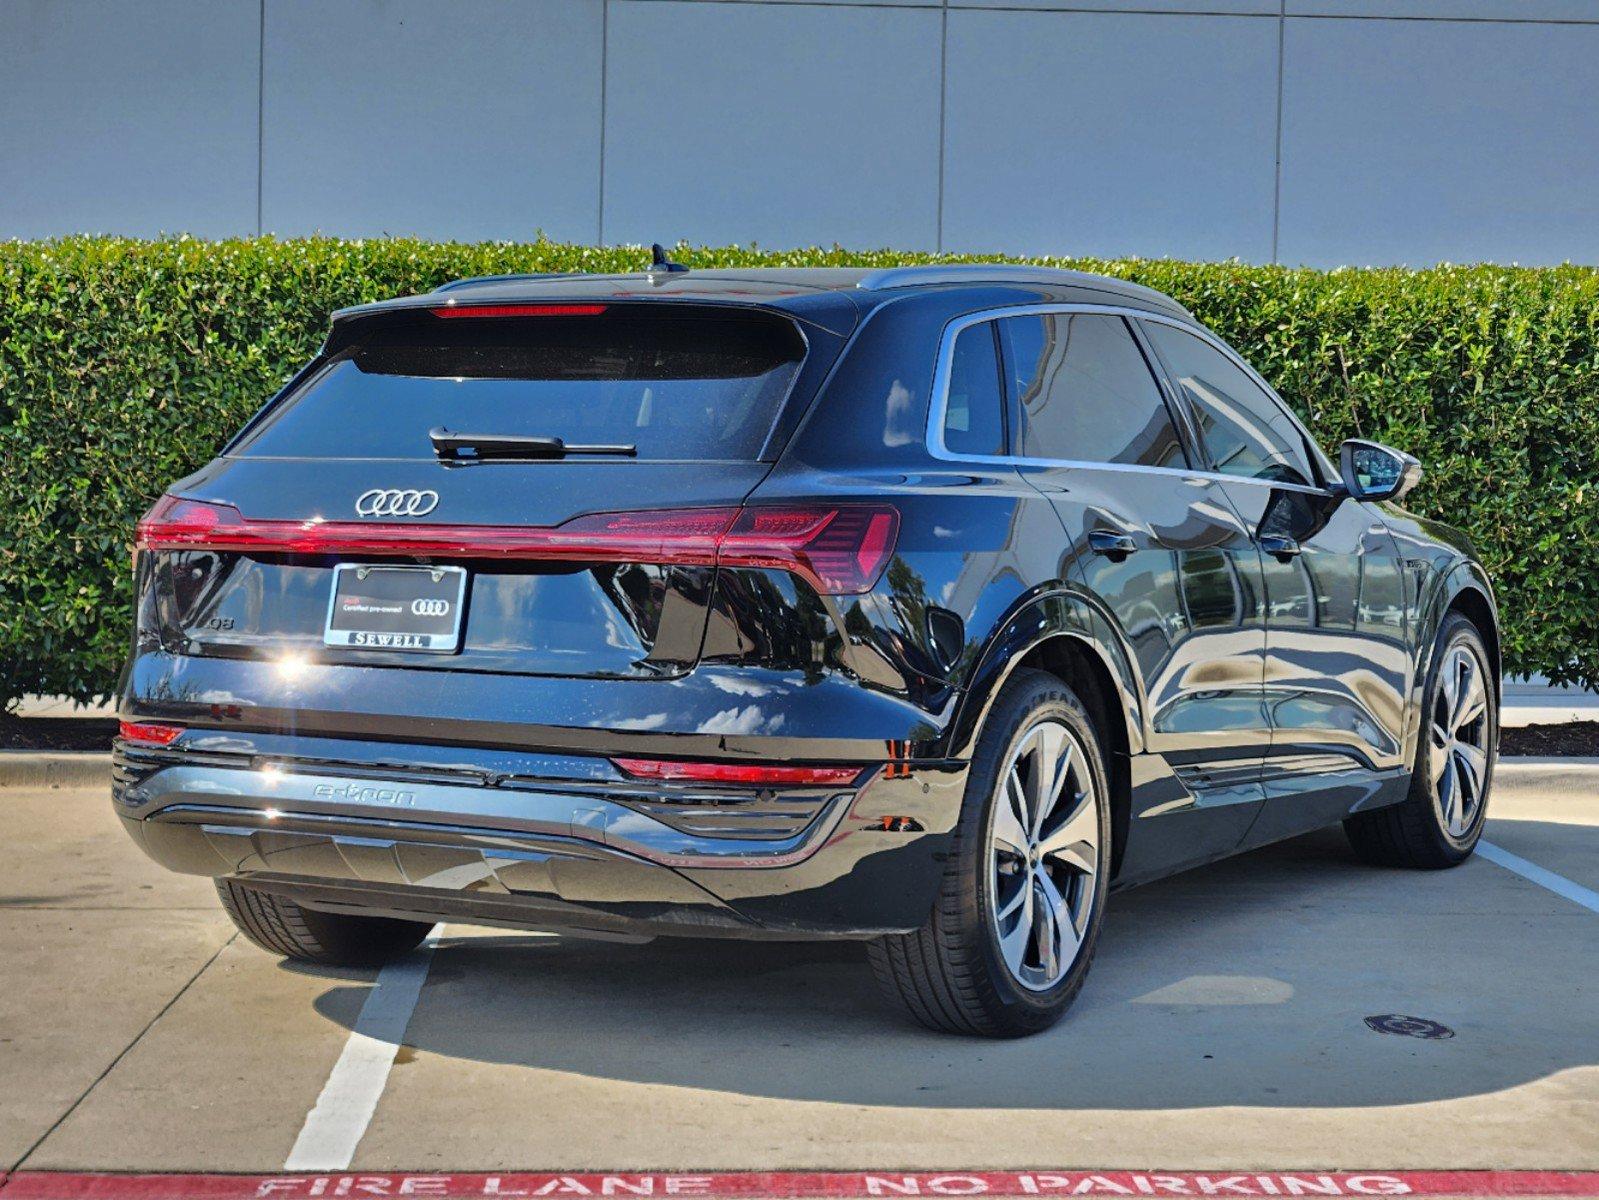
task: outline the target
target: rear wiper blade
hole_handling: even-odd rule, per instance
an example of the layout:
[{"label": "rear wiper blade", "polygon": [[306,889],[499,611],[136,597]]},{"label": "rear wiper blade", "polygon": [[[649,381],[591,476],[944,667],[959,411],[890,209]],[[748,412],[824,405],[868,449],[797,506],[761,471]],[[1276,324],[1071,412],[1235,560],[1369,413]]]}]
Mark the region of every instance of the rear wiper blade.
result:
[{"label": "rear wiper blade", "polygon": [[592,455],[636,457],[638,448],[632,444],[590,444],[568,443],[558,437],[466,433],[450,431],[441,426],[430,430],[429,437],[436,455],[442,460],[475,461],[494,459],[558,459],[575,455]]}]

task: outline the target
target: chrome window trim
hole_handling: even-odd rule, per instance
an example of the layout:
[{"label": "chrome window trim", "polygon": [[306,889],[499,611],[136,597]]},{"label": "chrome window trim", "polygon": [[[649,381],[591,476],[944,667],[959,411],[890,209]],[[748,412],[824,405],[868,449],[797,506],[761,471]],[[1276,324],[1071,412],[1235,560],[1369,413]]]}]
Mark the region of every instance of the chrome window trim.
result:
[{"label": "chrome window trim", "polygon": [[1236,365],[1272,399],[1303,433],[1302,426],[1269,386],[1231,347],[1202,326],[1148,310],[1123,306],[1065,302],[1004,306],[965,314],[947,323],[941,337],[930,396],[925,442],[929,454],[939,461],[1053,468],[1073,468],[1161,474],[1195,480],[1239,482],[1326,496],[1326,488],[1224,473],[1195,468],[1180,468],[1083,460],[1035,458],[1018,455],[969,455],[949,450],[944,443],[944,424],[955,341],[963,330],[1009,317],[1060,313],[1112,315],[1134,320],[1159,322],[1193,334],[1214,347]]}]

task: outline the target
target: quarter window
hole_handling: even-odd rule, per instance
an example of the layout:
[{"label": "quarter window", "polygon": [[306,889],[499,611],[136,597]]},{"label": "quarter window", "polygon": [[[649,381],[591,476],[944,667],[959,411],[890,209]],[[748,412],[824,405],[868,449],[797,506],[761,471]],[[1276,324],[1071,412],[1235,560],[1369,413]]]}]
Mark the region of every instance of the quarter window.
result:
[{"label": "quarter window", "polygon": [[1106,314],[1056,313],[1005,318],[1000,324],[1010,384],[1020,414],[1019,452],[1023,457],[1153,466],[1186,467],[1181,444],[1158,385],[1123,319]]},{"label": "quarter window", "polygon": [[1280,406],[1233,361],[1200,337],[1169,325],[1149,321],[1144,328],[1187,395],[1215,470],[1223,474],[1308,485],[1313,481],[1301,433]]},{"label": "quarter window", "polygon": [[985,322],[964,328],[957,336],[952,355],[943,430],[945,448],[954,453],[987,456],[1003,455],[1006,451],[1002,396],[998,358],[992,322]]}]

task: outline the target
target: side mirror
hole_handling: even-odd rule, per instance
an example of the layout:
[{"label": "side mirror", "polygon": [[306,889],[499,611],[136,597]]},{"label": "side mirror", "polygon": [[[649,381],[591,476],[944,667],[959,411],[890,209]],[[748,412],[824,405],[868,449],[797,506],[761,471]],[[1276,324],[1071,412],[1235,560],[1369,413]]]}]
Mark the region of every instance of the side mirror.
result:
[{"label": "side mirror", "polygon": [[1418,459],[1408,454],[1371,441],[1352,439],[1342,443],[1340,454],[1341,477],[1348,495],[1357,500],[1399,500],[1415,487],[1422,477],[1422,467]]}]

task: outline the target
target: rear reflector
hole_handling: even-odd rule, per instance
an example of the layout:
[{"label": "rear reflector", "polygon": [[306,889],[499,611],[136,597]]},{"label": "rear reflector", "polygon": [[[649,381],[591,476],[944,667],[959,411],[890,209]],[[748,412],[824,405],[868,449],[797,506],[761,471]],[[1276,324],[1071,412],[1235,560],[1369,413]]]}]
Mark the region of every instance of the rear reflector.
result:
[{"label": "rear reflector", "polygon": [[852,783],[861,773],[861,767],[809,767],[717,762],[689,762],[650,759],[614,758],[613,762],[627,774],[637,779],[679,782],[738,784],[757,786],[840,786]]},{"label": "rear reflector", "polygon": [[513,559],[781,569],[805,578],[818,593],[854,594],[870,590],[893,555],[900,520],[897,511],[885,506],[801,506],[681,509],[584,515],[553,527],[307,520],[249,520],[230,505],[163,496],[137,525],[137,550],[209,550],[265,553]]},{"label": "rear reflector", "polygon": [[433,307],[429,311],[435,316],[443,318],[563,317],[602,315],[608,308],[605,304],[510,304],[506,305],[470,305]]},{"label": "rear reflector", "polygon": [[161,724],[134,722],[119,720],[118,736],[125,741],[156,745],[168,745],[185,731],[182,727]]}]

